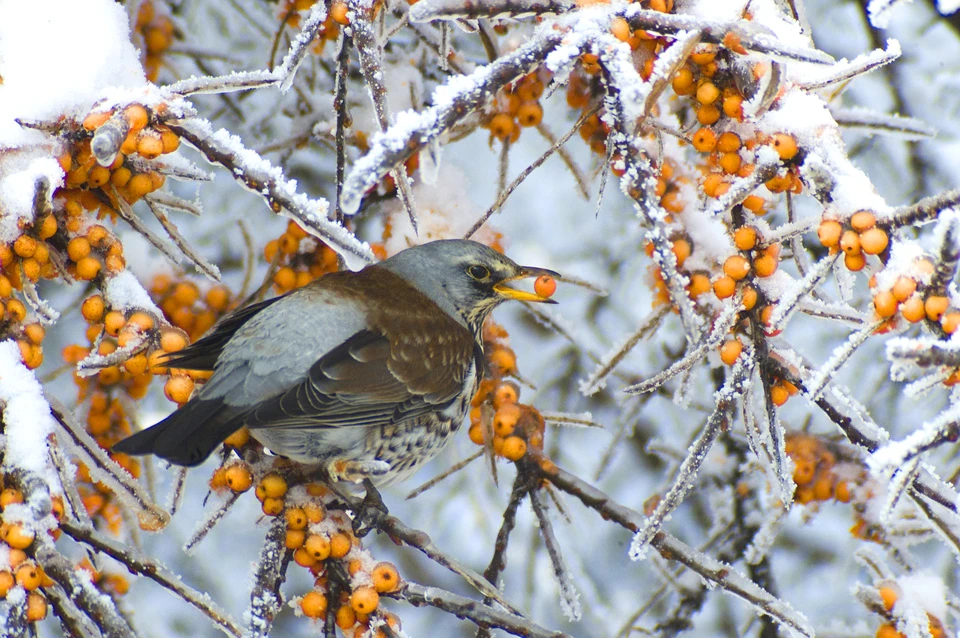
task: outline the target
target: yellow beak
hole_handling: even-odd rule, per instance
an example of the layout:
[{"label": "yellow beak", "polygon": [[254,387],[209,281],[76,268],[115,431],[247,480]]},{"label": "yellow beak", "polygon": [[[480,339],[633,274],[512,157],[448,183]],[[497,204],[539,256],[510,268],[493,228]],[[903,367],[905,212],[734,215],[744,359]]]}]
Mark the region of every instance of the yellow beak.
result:
[{"label": "yellow beak", "polygon": [[518,280],[546,275],[556,278],[561,278],[560,274],[554,271],[542,268],[532,267],[520,267],[520,273],[517,275],[504,280],[494,285],[493,288],[496,292],[507,299],[529,302],[533,302],[551,304],[557,304],[555,300],[540,295],[535,293],[516,289],[508,286],[507,283]]}]

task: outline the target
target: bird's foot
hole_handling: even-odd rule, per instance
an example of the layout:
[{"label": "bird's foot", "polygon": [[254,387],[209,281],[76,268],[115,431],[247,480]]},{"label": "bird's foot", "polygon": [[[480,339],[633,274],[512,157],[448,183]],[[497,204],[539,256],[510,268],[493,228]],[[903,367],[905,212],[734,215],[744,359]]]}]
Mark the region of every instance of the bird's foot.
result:
[{"label": "bird's foot", "polygon": [[384,461],[372,460],[350,460],[336,459],[327,464],[326,469],[331,481],[345,481],[353,483],[359,483],[374,478],[386,475],[390,469],[390,465]]},{"label": "bird's foot", "polygon": [[371,480],[368,478],[363,480],[363,485],[366,492],[365,496],[359,504],[359,508],[353,521],[354,533],[360,539],[376,527],[378,521],[389,514],[389,510],[383,501],[379,492]]}]

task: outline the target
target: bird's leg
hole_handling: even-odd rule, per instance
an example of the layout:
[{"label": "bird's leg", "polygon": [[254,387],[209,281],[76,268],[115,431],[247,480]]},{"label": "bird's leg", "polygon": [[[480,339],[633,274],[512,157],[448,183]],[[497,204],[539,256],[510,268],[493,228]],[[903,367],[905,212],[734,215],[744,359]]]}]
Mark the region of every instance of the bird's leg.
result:
[{"label": "bird's leg", "polygon": [[326,470],[329,477],[332,481],[345,481],[353,483],[359,483],[370,478],[382,476],[388,473],[390,469],[389,464],[383,461],[371,460],[355,460],[335,459],[327,463]]},{"label": "bird's leg", "polygon": [[363,499],[358,505],[353,525],[355,535],[359,538],[363,537],[376,527],[378,521],[389,514],[389,510],[383,501],[379,492],[371,480],[367,478],[362,482],[366,492]]}]

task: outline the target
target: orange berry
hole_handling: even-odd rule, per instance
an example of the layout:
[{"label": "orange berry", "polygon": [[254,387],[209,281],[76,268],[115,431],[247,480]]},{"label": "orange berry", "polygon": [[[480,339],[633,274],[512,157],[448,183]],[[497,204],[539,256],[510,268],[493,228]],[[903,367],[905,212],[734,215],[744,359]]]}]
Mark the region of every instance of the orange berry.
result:
[{"label": "orange berry", "polygon": [[728,131],[721,134],[718,138],[716,149],[718,152],[725,153],[729,153],[738,151],[741,148],[742,144],[741,138],[736,133]]},{"label": "orange berry", "polygon": [[525,454],[527,450],[527,445],[525,441],[518,436],[509,436],[504,439],[500,454],[509,460],[514,461],[520,460]]},{"label": "orange berry", "polygon": [[342,558],[348,554],[352,547],[352,542],[350,537],[348,534],[341,532],[337,532],[330,537],[330,556],[336,559]]},{"label": "orange berry", "polygon": [[164,386],[164,392],[166,397],[170,400],[179,404],[187,403],[194,388],[194,381],[188,376],[173,376],[168,379]]},{"label": "orange berry", "polygon": [[285,519],[287,524],[287,528],[291,530],[302,530],[306,528],[308,521],[305,511],[299,507],[288,508],[285,514]]},{"label": "orange berry", "polygon": [[842,233],[839,242],[839,246],[845,253],[855,255],[861,253],[861,248],[860,237],[854,230],[847,230]]},{"label": "orange berry", "polygon": [[328,605],[327,597],[323,593],[313,590],[303,596],[300,601],[300,606],[301,610],[306,617],[313,618],[320,618],[325,616]]},{"label": "orange berry", "polygon": [[351,605],[343,605],[337,610],[336,617],[336,624],[341,630],[345,631],[350,629],[357,623],[356,613]]},{"label": "orange berry", "polygon": [[850,224],[853,230],[861,233],[875,226],[876,222],[876,217],[872,212],[864,210],[853,214],[850,219]]},{"label": "orange berry", "polygon": [[2,570],[0,573],[0,599],[4,599],[12,588],[15,586],[15,579],[13,574],[7,570]]},{"label": "orange berry", "polygon": [[720,110],[715,105],[709,104],[702,104],[697,109],[697,119],[700,124],[704,126],[709,126],[715,124],[720,118]]},{"label": "orange berry", "polygon": [[505,382],[498,385],[494,393],[493,404],[494,408],[497,409],[506,404],[516,404],[519,398],[519,391],[515,383],[509,382]]},{"label": "orange berry", "polygon": [[477,445],[484,445],[484,437],[483,428],[479,424],[471,425],[468,431],[468,436],[471,441],[472,442]]},{"label": "orange berry", "polygon": [[344,25],[349,25],[350,23],[348,16],[348,8],[346,4],[341,2],[334,2],[330,8],[330,16],[337,24]]},{"label": "orange berry", "polygon": [[898,307],[898,303],[891,291],[882,291],[873,296],[873,302],[877,316],[881,318],[889,318],[896,314]]},{"label": "orange berry", "polygon": [[167,353],[177,352],[183,349],[187,346],[187,341],[183,334],[175,330],[169,329],[161,332],[161,336],[160,345],[162,350]]},{"label": "orange berry", "polygon": [[267,498],[282,498],[286,493],[288,488],[286,480],[281,476],[275,472],[271,472],[262,478],[260,484],[263,488],[264,493]]},{"label": "orange berry", "polygon": [[863,269],[866,265],[866,259],[863,253],[854,254],[848,253],[844,255],[844,264],[847,269],[853,272],[857,272]]},{"label": "orange berry", "polygon": [[725,299],[733,296],[736,291],[736,281],[732,278],[728,276],[722,276],[713,283],[714,292],[718,299]]},{"label": "orange berry", "polygon": [[703,127],[695,132],[692,139],[692,143],[695,149],[702,153],[707,153],[713,151],[717,142],[717,138],[716,134],[711,128]]},{"label": "orange berry", "polygon": [[396,590],[400,583],[400,577],[396,566],[388,562],[381,562],[374,567],[371,573],[374,588],[377,593],[388,593]]},{"label": "orange berry", "polygon": [[291,550],[296,550],[302,547],[305,541],[306,536],[304,530],[293,530],[288,528],[285,533],[285,548]]},{"label": "orange berry", "polygon": [[205,304],[212,310],[219,313],[226,311],[230,301],[230,291],[226,286],[218,285],[213,287],[205,294]]},{"label": "orange berry", "polygon": [[928,319],[932,321],[940,321],[947,310],[949,306],[949,300],[944,296],[932,295],[925,300],[925,311]]},{"label": "orange berry", "polygon": [[798,147],[796,139],[792,135],[784,134],[777,134],[773,136],[772,145],[777,152],[781,160],[786,161],[793,159],[798,154]]},{"label": "orange berry", "polygon": [[838,221],[832,220],[824,220],[820,225],[818,229],[818,237],[822,245],[826,247],[831,248],[839,246],[840,240],[843,233],[843,227]]},{"label": "orange berry", "polygon": [[302,546],[294,550],[293,557],[294,562],[304,568],[310,568],[317,564],[317,562],[309,552]]},{"label": "orange berry", "polygon": [[734,242],[737,248],[742,251],[747,251],[751,250],[756,246],[757,238],[757,231],[755,227],[751,226],[742,226],[734,231]]},{"label": "orange berry", "polygon": [[262,511],[266,516],[273,517],[279,516],[279,514],[283,511],[284,505],[283,499],[279,498],[272,498],[268,497],[263,499],[262,504]]},{"label": "orange berry", "polygon": [[768,254],[765,254],[758,257],[753,260],[753,267],[757,277],[768,277],[774,274],[778,268],[779,262],[778,258]]},{"label": "orange berry", "polygon": [[2,538],[11,548],[23,550],[28,548],[33,542],[35,535],[33,531],[27,530],[18,524],[13,524],[7,529],[6,533]]},{"label": "orange berry", "polygon": [[781,385],[777,384],[772,386],[770,389],[770,394],[771,402],[778,407],[784,405],[789,398],[789,392]]},{"label": "orange berry", "polygon": [[105,306],[103,299],[98,293],[85,299],[81,306],[81,314],[87,322],[92,324],[101,322],[104,316]]},{"label": "orange berry", "polygon": [[152,330],[155,324],[153,317],[147,313],[142,311],[137,311],[130,316],[126,323],[128,327],[133,327],[142,332]]},{"label": "orange berry", "polygon": [[541,275],[534,281],[534,290],[536,294],[542,297],[550,297],[555,293],[557,286],[555,279],[547,275]]},{"label": "orange berry", "polygon": [[682,96],[689,95],[695,91],[695,79],[693,71],[688,67],[685,66],[677,71],[672,80],[672,86],[676,94]]},{"label": "orange berry", "polygon": [[683,238],[679,238],[673,241],[672,250],[677,260],[678,267],[682,267],[687,258],[692,254],[692,248],[690,242]]},{"label": "orange berry", "polygon": [[516,129],[516,125],[512,116],[505,113],[498,113],[489,122],[488,127],[494,137],[502,141],[512,137]]},{"label": "orange berry", "polygon": [[906,300],[912,296],[916,290],[917,286],[917,281],[909,277],[901,276],[896,280],[892,289],[892,292],[897,301],[902,302]]},{"label": "orange berry", "polygon": [[78,279],[90,281],[95,278],[99,273],[102,268],[100,261],[93,257],[87,256],[79,260],[76,265],[76,274]]},{"label": "orange berry", "polygon": [[516,404],[508,403],[500,407],[497,411],[494,417],[494,430],[497,435],[506,437],[512,433],[521,415],[521,410]]},{"label": "orange berry", "polygon": [[724,172],[728,174],[736,174],[740,170],[742,163],[742,159],[738,152],[729,152],[727,153],[722,153],[719,159],[719,165]]},{"label": "orange berry", "polygon": [[517,122],[523,127],[533,127],[538,125],[542,121],[543,113],[543,109],[539,102],[533,101],[529,101],[521,104],[516,114]]},{"label": "orange berry", "polygon": [[132,104],[125,108],[123,114],[130,126],[131,132],[138,132],[147,125],[149,117],[147,110],[141,104]]},{"label": "orange berry", "polygon": [[691,298],[694,299],[707,292],[712,288],[708,277],[702,273],[695,273],[690,276],[690,283],[688,287],[688,292]]},{"label": "orange berry", "polygon": [[370,614],[375,611],[379,603],[379,595],[373,587],[363,586],[355,589],[351,595],[350,600],[351,606],[356,613],[361,614]]},{"label": "orange berry", "polygon": [[29,591],[36,589],[41,586],[41,572],[38,566],[32,562],[22,564],[16,571],[16,582],[25,589]]},{"label": "orange berry", "polygon": [[902,302],[900,306],[900,311],[905,320],[911,323],[915,323],[920,321],[926,317],[925,311],[924,302],[919,296],[912,296]]},{"label": "orange berry", "polygon": [[946,334],[953,334],[960,325],[960,312],[946,312],[941,319],[941,327]]},{"label": "orange berry", "polygon": [[238,463],[232,465],[226,469],[224,478],[228,487],[235,492],[245,492],[251,488],[253,480],[252,472],[247,465]]},{"label": "orange berry", "polygon": [[728,96],[723,98],[722,108],[725,114],[729,117],[738,121],[742,121],[743,117],[742,102],[743,104],[743,97],[737,94]]},{"label": "orange berry", "polygon": [[234,432],[223,441],[223,444],[229,447],[235,448],[239,448],[245,445],[250,440],[250,434],[248,429],[244,427]]},{"label": "orange berry", "polygon": [[92,131],[103,125],[111,116],[113,112],[107,111],[103,112],[93,112],[88,114],[84,119],[82,123],[83,128],[88,131]]},{"label": "orange berry", "polygon": [[892,587],[888,586],[884,586],[879,588],[878,592],[884,607],[888,612],[892,610],[900,595],[898,591]]},{"label": "orange berry", "polygon": [[835,497],[839,502],[848,503],[851,498],[851,494],[850,489],[848,483],[844,481],[841,481],[836,484],[835,489]]},{"label": "orange berry", "polygon": [[751,266],[749,261],[745,258],[739,255],[733,255],[724,262],[723,270],[726,275],[736,281],[743,279],[750,273]]},{"label": "orange berry", "polygon": [[744,309],[748,311],[753,309],[758,299],[758,292],[750,285],[744,287],[742,303]]},{"label": "orange berry", "polygon": [[729,365],[733,365],[739,357],[743,349],[743,344],[738,338],[724,342],[720,349],[720,357],[724,364]]},{"label": "orange berry", "polygon": [[896,629],[895,625],[888,623],[884,623],[878,627],[875,638],[904,638],[902,634]]},{"label": "orange berry", "polygon": [[310,534],[306,539],[303,548],[317,561],[321,561],[325,560],[330,556],[331,550],[331,545],[329,541],[325,536],[318,534]]},{"label": "orange berry", "polygon": [[876,255],[882,253],[887,247],[889,243],[889,238],[885,230],[875,227],[873,227],[861,233],[859,238],[862,249],[865,254]]},{"label": "orange berry", "polygon": [[45,597],[37,592],[29,592],[27,599],[26,610],[26,620],[30,623],[38,622],[46,618],[48,607]]},{"label": "orange berry", "polygon": [[23,258],[28,258],[33,256],[36,250],[38,242],[34,237],[27,235],[19,235],[13,245],[13,250],[16,255]]},{"label": "orange berry", "polygon": [[711,82],[704,82],[697,88],[696,97],[697,101],[702,104],[709,105],[714,103],[719,99],[721,94],[716,85]]},{"label": "orange berry", "polygon": [[813,495],[815,500],[823,502],[829,500],[833,497],[834,486],[833,485],[832,477],[825,474],[816,479],[813,485]]}]

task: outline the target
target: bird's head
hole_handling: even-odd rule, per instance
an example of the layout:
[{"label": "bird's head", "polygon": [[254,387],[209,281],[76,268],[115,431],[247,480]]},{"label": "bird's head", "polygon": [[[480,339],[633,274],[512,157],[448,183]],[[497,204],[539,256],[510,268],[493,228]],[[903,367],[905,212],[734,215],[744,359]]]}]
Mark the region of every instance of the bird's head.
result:
[{"label": "bird's head", "polygon": [[504,301],[513,300],[542,303],[557,303],[546,296],[514,288],[510,284],[517,280],[544,275],[559,277],[558,273],[543,268],[520,266],[505,256],[482,244],[467,240],[440,240],[413,247],[399,253],[379,264],[408,281],[453,316],[461,320],[477,335],[484,320],[495,307]]}]

